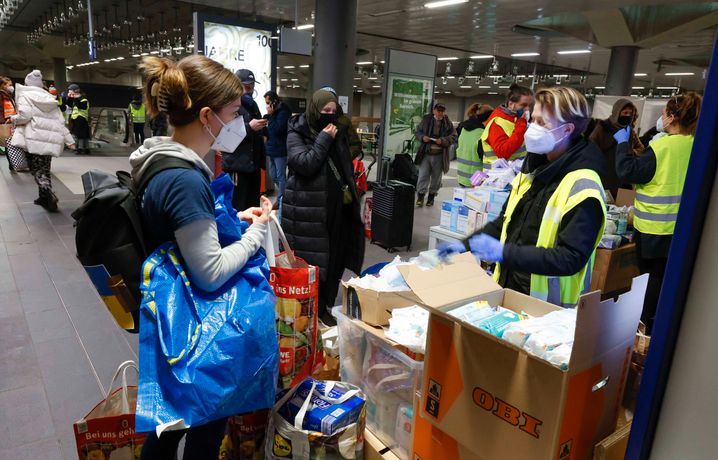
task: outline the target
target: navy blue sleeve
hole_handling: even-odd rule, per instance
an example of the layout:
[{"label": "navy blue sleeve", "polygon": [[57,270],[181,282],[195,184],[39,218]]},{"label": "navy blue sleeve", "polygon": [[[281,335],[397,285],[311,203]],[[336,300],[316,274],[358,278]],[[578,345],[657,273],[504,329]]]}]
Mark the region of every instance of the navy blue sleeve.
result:
[{"label": "navy blue sleeve", "polygon": [[628,143],[622,143],[617,145],[616,152],[615,163],[617,175],[622,180],[634,184],[645,184],[651,181],[655,175],[657,166],[655,153],[650,146],[643,151],[639,156],[635,156]]},{"label": "navy blue sleeve", "polygon": [[149,240],[155,245],[168,241],[174,240],[174,232],[180,228],[198,220],[207,219],[214,219],[214,200],[208,179],[199,171],[195,169],[174,168],[160,172],[150,180],[143,197],[142,211],[144,227],[148,233]]}]

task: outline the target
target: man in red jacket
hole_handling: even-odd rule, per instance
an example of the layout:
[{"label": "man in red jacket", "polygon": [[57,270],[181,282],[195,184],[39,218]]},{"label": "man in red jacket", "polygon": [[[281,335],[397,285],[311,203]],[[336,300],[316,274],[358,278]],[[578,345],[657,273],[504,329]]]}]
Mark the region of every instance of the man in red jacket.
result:
[{"label": "man in red jacket", "polygon": [[508,160],[507,161],[525,157],[526,151],[524,144],[524,135],[527,129],[527,123],[530,118],[530,107],[533,103],[533,93],[530,88],[514,84],[510,87],[507,97],[507,102],[496,108],[487,121],[485,130],[481,139],[484,152],[483,165],[484,170],[491,169],[491,164],[500,158]]}]

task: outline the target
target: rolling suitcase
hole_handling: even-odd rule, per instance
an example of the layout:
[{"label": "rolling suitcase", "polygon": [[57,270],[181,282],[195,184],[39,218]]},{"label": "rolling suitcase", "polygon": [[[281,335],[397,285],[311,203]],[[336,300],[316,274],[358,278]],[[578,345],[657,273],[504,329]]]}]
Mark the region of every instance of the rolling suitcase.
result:
[{"label": "rolling suitcase", "polygon": [[387,249],[390,253],[399,247],[407,247],[407,252],[411,250],[413,231],[414,206],[415,190],[414,186],[397,180],[387,180],[391,162],[385,158],[381,169],[383,180],[376,183],[373,190],[373,203],[371,223],[371,242]]}]

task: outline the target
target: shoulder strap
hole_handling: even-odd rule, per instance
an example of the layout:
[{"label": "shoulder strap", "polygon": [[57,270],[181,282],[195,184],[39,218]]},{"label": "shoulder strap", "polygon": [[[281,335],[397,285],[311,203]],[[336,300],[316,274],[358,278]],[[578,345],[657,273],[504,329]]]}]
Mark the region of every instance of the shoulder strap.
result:
[{"label": "shoulder strap", "polygon": [[194,169],[194,163],[174,157],[165,157],[152,163],[144,174],[140,182],[135,184],[135,191],[137,196],[140,197],[152,178],[158,173],[167,169],[179,168],[184,169]]}]

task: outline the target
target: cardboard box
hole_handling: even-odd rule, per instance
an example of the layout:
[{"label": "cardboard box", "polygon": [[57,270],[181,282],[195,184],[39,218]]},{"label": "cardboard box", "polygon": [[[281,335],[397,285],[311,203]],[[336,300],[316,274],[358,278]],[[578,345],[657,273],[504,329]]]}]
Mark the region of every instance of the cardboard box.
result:
[{"label": "cardboard box", "polygon": [[486,212],[489,204],[491,200],[491,195],[492,187],[477,187],[466,193],[464,204],[474,210],[480,212]]},{"label": "cardboard box", "polygon": [[593,460],[624,460],[627,448],[631,427],[631,423],[629,423],[622,427],[600,442],[595,446]]},{"label": "cardboard box", "polygon": [[620,188],[622,189],[618,189],[614,204],[617,206],[633,206],[635,201],[636,194],[635,190],[630,189],[626,189]]},{"label": "cardboard box", "polygon": [[633,242],[613,250],[605,249],[597,249],[591,283],[591,290],[599,290],[604,293],[608,293],[629,289],[633,278],[640,275],[637,259],[636,246]]},{"label": "cardboard box", "polygon": [[467,191],[472,190],[469,188],[459,187],[455,187],[453,191],[453,200],[456,201],[462,202],[462,203],[466,201],[466,195]]},{"label": "cardboard box", "polygon": [[416,304],[418,300],[411,292],[382,292],[350,286],[343,281],[343,311],[348,317],[360,319],[369,324],[376,326],[383,326],[389,324],[390,312],[395,308],[407,307]]},{"label": "cardboard box", "polygon": [[442,201],[440,220],[440,227],[447,229],[451,229],[451,221],[452,205],[452,201],[448,200]]},{"label": "cardboard box", "polygon": [[382,329],[369,326],[360,321],[351,319],[341,314],[336,314],[340,341],[341,367],[341,380],[361,387],[366,398],[366,425],[380,441],[402,459],[407,459],[412,447],[412,441],[415,395],[420,385],[423,368],[423,362],[413,359],[402,351],[396,343],[386,338]]},{"label": "cardboard box", "polygon": [[364,430],[364,460],[401,460],[396,455],[392,453],[390,449],[383,444],[378,438],[367,429]]},{"label": "cardboard box", "polygon": [[454,439],[442,432],[428,421],[421,417],[418,403],[415,409],[414,434],[413,446],[410,460],[432,460],[436,459],[447,460],[481,460],[481,458],[465,447],[461,445]]},{"label": "cardboard box", "polygon": [[519,312],[523,311],[535,316],[542,316],[559,307],[508,289],[501,289],[480,267],[470,253],[454,258],[454,263],[423,272],[413,267],[401,267],[400,271],[415,294],[430,312],[429,331],[422,389],[421,414],[441,431],[485,460],[512,459],[545,459],[568,460],[589,458],[596,443],[614,431],[635,334],[642,308],[647,276],[634,280],[633,290],[616,301],[610,300],[601,303],[598,291],[583,296],[578,304],[576,333],[568,371],[563,370],[448,314],[452,309],[474,300],[483,300]]}]

